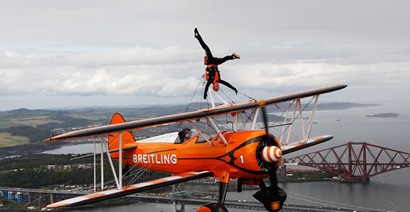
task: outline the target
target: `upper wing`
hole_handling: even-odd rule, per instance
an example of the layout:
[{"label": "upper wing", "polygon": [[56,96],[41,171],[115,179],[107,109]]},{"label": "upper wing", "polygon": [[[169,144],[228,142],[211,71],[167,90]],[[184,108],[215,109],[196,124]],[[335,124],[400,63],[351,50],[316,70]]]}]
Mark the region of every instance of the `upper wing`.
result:
[{"label": "upper wing", "polygon": [[181,122],[192,120],[196,120],[201,118],[210,117],[242,111],[267,105],[271,105],[296,99],[304,98],[317,95],[331,92],[345,88],[348,85],[334,85],[331,86],[294,93],[271,98],[258,100],[254,100],[237,104],[223,105],[213,108],[205,109],[192,112],[188,112],[171,115],[152,118],[116,124],[74,131],[52,137],[44,141],[48,141],[68,139],[89,136],[98,135],[140,128],[144,128],[154,126],[170,123]]},{"label": "upper wing", "polygon": [[158,179],[133,185],[125,186],[121,189],[115,189],[98,192],[68,199],[48,205],[47,204],[46,208],[54,208],[74,206],[78,206],[109,199],[127,195],[152,189],[170,185],[188,181],[192,180],[206,177],[213,176],[213,173],[209,171],[202,171],[200,172],[190,172]]}]

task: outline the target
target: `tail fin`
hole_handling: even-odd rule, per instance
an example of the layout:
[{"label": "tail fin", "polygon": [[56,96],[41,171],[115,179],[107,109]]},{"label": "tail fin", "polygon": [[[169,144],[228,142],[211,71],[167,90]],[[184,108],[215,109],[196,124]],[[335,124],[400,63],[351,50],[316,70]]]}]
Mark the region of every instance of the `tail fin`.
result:
[{"label": "tail fin", "polygon": [[[108,136],[108,143],[112,158],[116,159],[119,155],[118,154],[120,141],[119,137],[120,133],[118,132],[114,132],[116,133],[110,133]],[[131,132],[129,131],[123,131],[122,134],[122,149],[125,150],[134,149],[137,147],[136,142]],[[110,124],[112,125],[114,124],[125,123],[125,121],[121,114],[117,113],[115,113],[112,117]]]}]

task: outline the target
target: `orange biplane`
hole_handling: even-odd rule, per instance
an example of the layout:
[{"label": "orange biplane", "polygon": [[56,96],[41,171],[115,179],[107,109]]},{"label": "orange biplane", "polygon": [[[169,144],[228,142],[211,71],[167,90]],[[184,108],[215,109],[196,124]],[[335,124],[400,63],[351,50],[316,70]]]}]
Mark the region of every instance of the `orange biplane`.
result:
[{"label": "orange biplane", "polygon": [[[231,179],[238,179],[238,192],[240,192],[243,184],[258,185],[261,189],[253,196],[263,204],[268,211],[277,211],[281,209],[286,199],[286,193],[278,187],[276,171],[281,163],[283,155],[314,145],[330,140],[334,137],[329,135],[312,137],[310,135],[319,95],[342,89],[347,85],[335,85],[259,100],[251,100],[243,103],[215,105],[211,96],[213,107],[196,111],[127,122],[123,118],[120,114],[114,114],[109,125],[79,130],[66,133],[49,138],[44,142],[74,139],[86,137],[101,137],[102,152],[104,148],[112,166],[112,158],[119,161],[118,175],[112,167],[117,188],[98,192],[68,199],[48,205],[47,208],[53,208],[77,206],[170,185],[206,177],[214,177],[219,179],[219,195],[217,203],[211,203],[201,207],[196,211],[227,211],[224,205],[227,190],[227,186]],[[122,165],[128,167],[135,166],[174,174],[172,176],[141,183],[122,186],[122,179],[123,171]],[[188,123],[191,127],[191,136],[185,136],[183,131],[178,137],[178,132],[170,133],[146,140],[136,141],[131,131],[152,127],[166,125],[171,123]],[[268,117],[265,107],[271,105],[284,105],[285,105],[286,116],[281,124],[274,127],[283,127],[280,137],[276,137],[269,132]],[[286,134],[290,135],[290,129],[296,121],[301,122],[302,139],[295,142],[289,142],[289,137],[285,141]],[[305,128],[301,99],[310,99],[314,101],[309,122]],[[233,119],[231,129],[223,130],[215,122],[224,115]],[[243,129],[238,129],[239,117],[242,113],[249,112],[253,113],[248,118],[252,121]],[[198,124],[203,119],[215,134],[211,136],[206,132],[201,130]],[[263,128],[255,129],[259,111],[261,113]],[[270,184],[265,186],[264,178],[270,178]],[[163,140],[161,145],[157,145],[159,140]],[[287,117],[290,112],[292,117]]]}]

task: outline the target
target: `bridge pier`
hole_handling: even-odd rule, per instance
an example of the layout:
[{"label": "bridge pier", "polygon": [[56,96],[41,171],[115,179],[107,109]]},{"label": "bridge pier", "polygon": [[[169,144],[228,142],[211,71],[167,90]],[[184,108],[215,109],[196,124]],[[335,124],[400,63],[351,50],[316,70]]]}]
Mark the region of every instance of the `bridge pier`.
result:
[{"label": "bridge pier", "polygon": [[38,201],[37,208],[40,209],[42,208],[42,200],[41,202],[42,198],[42,194],[40,193],[39,192],[39,197],[37,201]]},{"label": "bridge pier", "polygon": [[[174,207],[174,211],[177,212],[185,212],[185,204],[181,203],[177,203],[174,199],[173,203]],[[179,209],[178,207],[179,205]]]},{"label": "bridge pier", "polygon": [[50,204],[54,203],[54,196],[51,192],[50,195]]},{"label": "bridge pier", "polygon": [[23,202],[27,204],[29,206],[33,206],[39,209],[43,208],[44,207],[49,204],[62,200],[62,194],[59,194],[51,193],[47,191],[43,191],[39,192],[38,190],[34,191],[32,189],[28,190],[22,190],[22,193],[27,195],[27,196]]},{"label": "bridge pier", "polygon": [[286,164],[285,166],[284,161],[282,161],[281,165],[280,169],[281,167],[280,172],[280,176],[282,177],[286,177]]},{"label": "bridge pier", "polygon": [[[184,183],[180,183],[176,185],[174,183],[172,186],[172,190],[173,196],[171,197],[173,205],[174,205],[174,212],[185,212],[185,204],[180,202],[180,203],[177,202],[175,198],[175,194],[177,190],[181,191],[185,190],[184,187],[185,189]],[[179,205],[179,209],[178,207]]]},{"label": "bridge pier", "polygon": [[370,178],[369,177],[365,177],[360,179],[362,180],[360,181],[365,182],[370,182]]}]

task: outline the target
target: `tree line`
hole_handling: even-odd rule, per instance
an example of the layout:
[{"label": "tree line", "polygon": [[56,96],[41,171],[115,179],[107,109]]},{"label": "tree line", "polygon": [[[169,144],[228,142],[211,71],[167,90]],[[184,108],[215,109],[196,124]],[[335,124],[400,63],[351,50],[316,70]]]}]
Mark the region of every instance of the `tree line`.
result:
[{"label": "tree line", "polygon": [[[94,183],[94,169],[88,169],[76,168],[68,169],[47,169],[45,165],[69,165],[83,163],[93,163],[93,159],[91,158],[82,159],[81,161],[77,160],[70,160],[75,156],[69,155],[57,155],[38,154],[34,155],[28,155],[19,157],[0,160],[0,186],[7,187],[32,188],[52,188],[61,185],[89,185]],[[142,182],[168,176],[169,174],[153,171],[142,173],[134,183]],[[114,179],[109,163],[104,163],[104,179]],[[97,176],[100,177],[100,167],[97,165]],[[119,164],[114,163],[116,170]],[[128,179],[134,178],[134,176],[129,176]],[[124,184],[128,183],[126,179]]]}]

